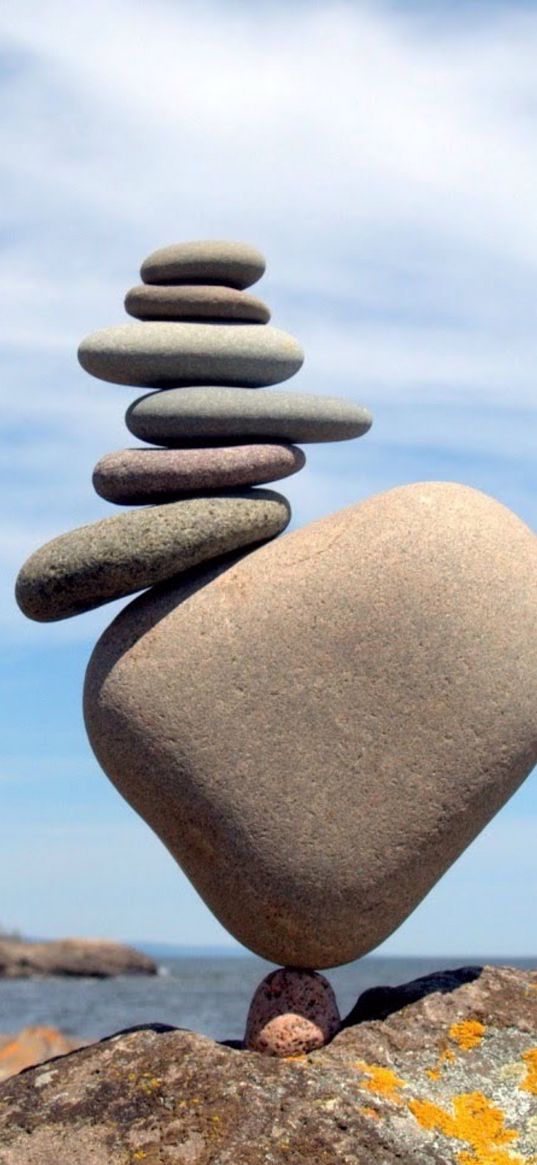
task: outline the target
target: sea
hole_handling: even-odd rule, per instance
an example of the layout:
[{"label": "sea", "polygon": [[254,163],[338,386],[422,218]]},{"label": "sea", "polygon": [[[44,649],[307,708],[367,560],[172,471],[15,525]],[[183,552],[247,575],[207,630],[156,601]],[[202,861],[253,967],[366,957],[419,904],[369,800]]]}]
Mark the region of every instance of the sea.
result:
[{"label": "sea", "polygon": [[[27,1026],[49,1024],[70,1035],[95,1040],[138,1025],[159,1023],[195,1031],[218,1040],[239,1040],[243,1037],[246,1016],[252,995],[260,981],[274,966],[253,956],[189,951],[162,955],[148,944],[137,944],[158,959],[159,975],[102,979],[53,977],[44,979],[0,980],[0,1032],[16,1032]],[[537,959],[480,958],[464,956],[452,959],[441,958],[383,957],[372,955],[353,963],[324,972],[336,992],[342,1018],[348,1013],[364,990],[376,986],[401,984],[432,972],[457,967],[489,964],[508,965],[531,969],[537,968]]]}]

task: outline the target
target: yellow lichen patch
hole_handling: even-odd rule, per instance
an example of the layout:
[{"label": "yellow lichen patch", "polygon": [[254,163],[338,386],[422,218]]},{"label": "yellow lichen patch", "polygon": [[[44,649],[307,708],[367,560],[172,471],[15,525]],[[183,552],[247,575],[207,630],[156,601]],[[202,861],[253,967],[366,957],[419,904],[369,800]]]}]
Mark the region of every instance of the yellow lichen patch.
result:
[{"label": "yellow lichen patch", "polygon": [[370,1078],[363,1083],[364,1088],[373,1093],[400,1105],[403,1101],[400,1095],[400,1089],[406,1087],[406,1082],[397,1076],[394,1071],[381,1065],[369,1064],[363,1061],[357,1061],[354,1066]]},{"label": "yellow lichen patch", "polygon": [[302,1053],[297,1054],[293,1054],[281,1058],[286,1062],[303,1063],[308,1063],[308,1058],[306,1054]]},{"label": "yellow lichen patch", "polygon": [[447,1063],[455,1060],[455,1054],[451,1049],[446,1047],[442,1052],[435,1067],[426,1071],[426,1074],[433,1080],[439,1080],[443,1066]]},{"label": "yellow lichen patch", "polygon": [[478,1046],[481,1042],[485,1033],[485,1025],[477,1020],[467,1020],[452,1024],[449,1030],[449,1037],[456,1042],[461,1050],[465,1051],[469,1051]]},{"label": "yellow lichen patch", "polygon": [[526,1067],[526,1074],[525,1078],[520,1085],[520,1088],[537,1095],[537,1048],[533,1048],[524,1053],[522,1057]]},{"label": "yellow lichen patch", "polygon": [[472,1152],[462,1151],[458,1154],[459,1165],[523,1165],[524,1159],[505,1148],[519,1137],[515,1130],[506,1128],[504,1114],[480,1092],[461,1094],[454,1097],[452,1113],[427,1100],[411,1100],[407,1106],[422,1128],[443,1133],[446,1137],[452,1137],[468,1145]]}]

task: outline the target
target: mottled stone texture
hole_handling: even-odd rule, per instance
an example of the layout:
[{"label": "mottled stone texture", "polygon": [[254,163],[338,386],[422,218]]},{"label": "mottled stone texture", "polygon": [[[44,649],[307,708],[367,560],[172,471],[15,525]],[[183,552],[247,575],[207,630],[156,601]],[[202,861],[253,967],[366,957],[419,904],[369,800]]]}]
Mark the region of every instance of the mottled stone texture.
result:
[{"label": "mottled stone texture", "polygon": [[280,968],[266,976],[255,992],[249,1009],[244,1040],[246,1047],[268,1055],[283,1056],[306,1053],[323,1046],[330,1041],[339,1029],[340,1021],[339,1011],[333,989],[326,978],[313,971],[290,968]]},{"label": "mottled stone texture", "polygon": [[537,1152],[537,974],[509,969],[468,968],[442,976],[433,976],[400,993],[388,1015],[373,1010],[366,1021],[343,1030],[327,1048],[285,1060],[233,1049],[189,1032],[154,1026],[128,1032],[28,1071],[0,1087],[0,1165],[168,1165],[377,1165],[534,1165]]},{"label": "mottled stone texture", "polygon": [[285,497],[268,490],[245,490],[230,495],[202,496],[119,514],[73,530],[54,539],[35,552],[22,567],[16,582],[16,598],[21,609],[29,618],[46,622],[70,617],[173,577],[201,562],[226,554],[235,549],[273,537],[286,527],[290,517],[290,509]]},{"label": "mottled stone texture", "polygon": [[150,285],[142,284],[128,290],[125,299],[125,309],[130,315],[143,320],[189,320],[206,319],[244,322],[267,323],[270,318],[270,311],[264,303],[253,295],[227,287],[194,285]]},{"label": "mottled stone texture", "polygon": [[206,282],[226,285],[239,289],[244,289],[259,280],[265,271],[265,258],[260,252],[249,244],[219,240],[201,240],[168,245],[153,252],[143,261],[140,272],[143,283],[156,284]]},{"label": "mottled stone texture", "polygon": [[422,483],[381,494],[279,539],[218,572],[202,570],[187,580],[142,597],[120,614],[96,646],[87,673],[84,715],[97,759],[121,792],[162,838],[221,922],[244,944],[276,964],[320,968],[350,961],[378,945],[406,918],[444,872],[512,794],[537,761],[537,539],[515,515],[478,491],[449,483]]},{"label": "mottled stone texture", "polygon": [[359,437],[369,430],[373,419],[368,409],[345,399],[304,394],[287,391],[250,391],[246,389],[206,386],[170,390],[140,397],[128,408],[125,419],[127,427],[137,438],[164,446],[177,446],[215,441],[285,440],[302,443],[339,441]]},{"label": "mottled stone texture", "polygon": [[224,324],[150,321],[103,328],[87,336],[79,346],[78,359],[84,370],[97,378],[119,384],[152,387],[164,387],[201,384],[235,385],[253,387],[276,384],[293,376],[301,367],[304,357],[302,349],[294,337],[269,325],[232,326]]},{"label": "mottled stone texture", "polygon": [[108,500],[120,504],[141,504],[172,500],[181,494],[264,483],[288,476],[299,471],[305,465],[305,456],[301,449],[287,443],[268,443],[261,444],[244,444],[203,448],[165,449],[133,448],[107,454],[96,465],[93,475],[93,483],[97,493]]}]

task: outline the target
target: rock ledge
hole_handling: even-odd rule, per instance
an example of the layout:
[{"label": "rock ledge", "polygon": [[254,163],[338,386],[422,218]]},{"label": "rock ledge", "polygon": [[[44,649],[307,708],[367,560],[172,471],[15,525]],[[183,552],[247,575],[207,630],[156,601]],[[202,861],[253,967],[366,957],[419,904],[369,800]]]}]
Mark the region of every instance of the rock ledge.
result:
[{"label": "rock ledge", "polygon": [[535,1165],[537,1158],[537,973],[506,968],[467,968],[428,977],[397,989],[378,989],[365,993],[346,1025],[329,1046],[305,1056],[280,1060],[226,1046],[190,1032],[158,1026],[133,1029],[14,1077],[0,1088],[0,1165],[137,1165],[282,1165],[406,1165]]}]

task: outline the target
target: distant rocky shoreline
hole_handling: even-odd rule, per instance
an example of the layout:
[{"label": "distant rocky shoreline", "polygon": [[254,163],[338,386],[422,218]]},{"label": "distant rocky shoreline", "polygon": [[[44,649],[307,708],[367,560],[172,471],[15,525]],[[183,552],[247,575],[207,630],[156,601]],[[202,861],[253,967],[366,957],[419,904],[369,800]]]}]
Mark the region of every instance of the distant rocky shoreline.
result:
[{"label": "distant rocky shoreline", "polygon": [[0,979],[28,978],[54,976],[73,976],[105,978],[123,975],[155,975],[158,970],[156,963],[149,956],[130,947],[111,940],[71,939],[44,941],[33,941],[17,938],[0,938]]}]

